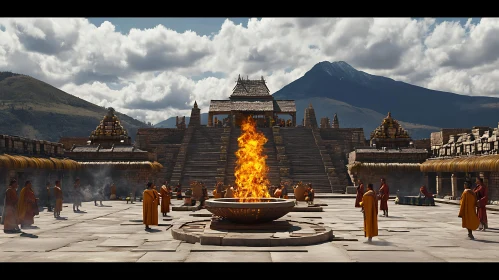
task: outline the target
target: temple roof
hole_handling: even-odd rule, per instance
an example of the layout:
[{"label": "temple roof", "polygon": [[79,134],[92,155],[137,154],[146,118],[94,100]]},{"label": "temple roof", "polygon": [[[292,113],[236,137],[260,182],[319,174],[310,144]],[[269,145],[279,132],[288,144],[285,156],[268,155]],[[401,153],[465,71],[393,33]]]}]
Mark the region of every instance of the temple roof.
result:
[{"label": "temple roof", "polygon": [[256,111],[279,112],[288,113],[296,112],[296,106],[294,100],[286,100],[252,101],[244,101],[222,100],[211,100],[209,110],[211,112],[219,112],[242,111]]},{"label": "temple roof", "polygon": [[386,139],[406,138],[410,138],[410,137],[405,129],[401,126],[397,120],[393,119],[390,112],[389,111],[387,117],[384,118],[381,125],[374,130],[371,134],[371,139],[377,138]]},{"label": "temple roof", "polygon": [[261,80],[255,80],[243,79],[239,76],[235,86],[232,93],[231,97],[266,97],[270,96],[270,91],[266,85],[266,81],[264,80],[262,75]]},{"label": "temple roof", "polygon": [[101,146],[97,145],[91,145],[79,146],[75,145],[71,150],[71,152],[111,152],[115,153],[128,152],[135,152],[133,153],[139,152],[143,153],[144,152],[148,152],[143,150],[138,149],[131,145],[115,146],[111,148],[102,148]]},{"label": "temple roof", "polygon": [[91,134],[90,138],[96,138],[102,136],[113,136],[117,137],[122,136],[128,138],[127,132],[121,124],[119,118],[115,115],[115,111],[112,107],[108,107],[108,113],[104,117],[96,128]]}]

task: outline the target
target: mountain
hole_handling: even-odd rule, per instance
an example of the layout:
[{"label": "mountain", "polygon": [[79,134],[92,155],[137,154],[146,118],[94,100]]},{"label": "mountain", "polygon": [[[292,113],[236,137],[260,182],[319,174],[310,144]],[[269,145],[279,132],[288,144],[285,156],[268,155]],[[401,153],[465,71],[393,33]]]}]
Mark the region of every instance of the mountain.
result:
[{"label": "mountain", "polygon": [[[452,128],[459,127],[470,128],[474,126],[487,126],[496,127],[498,123],[497,112],[499,105],[499,99],[491,97],[458,95],[454,93],[432,90],[380,76],[376,76],[357,70],[345,62],[329,62],[325,61],[317,64],[303,76],[274,93],[274,99],[295,99],[298,103],[302,101],[306,103],[312,98],[323,98],[322,103],[330,99],[332,103],[342,102],[354,107],[368,109],[385,115],[390,111],[393,117],[401,121],[414,124],[418,127],[417,133],[412,133],[413,138],[422,138],[421,133],[426,130],[425,126]],[[334,112],[332,108],[327,110],[327,116],[317,108],[320,104],[312,103],[316,111],[317,118],[325,116],[331,117]],[[342,116],[338,111],[338,116],[340,120],[340,126],[347,127],[348,117]],[[366,137],[370,131],[362,125],[366,130]],[[430,130],[423,138],[428,138]],[[368,119],[365,119],[367,125]]]},{"label": "mountain", "polygon": [[[155,128],[175,128],[176,126],[176,117],[171,117],[166,120],[160,122],[154,125]],[[208,121],[208,114],[206,113],[202,113],[201,116],[201,124],[202,124],[206,125]],[[185,118],[185,122],[187,126],[189,124],[190,116],[186,116]]]},{"label": "mountain", "polygon": [[[57,142],[60,137],[88,137],[100,122],[108,110],[60,90],[46,83],[28,76],[6,72],[0,72],[0,134],[14,135]],[[133,140],[139,127],[148,127],[147,124],[117,112],[118,117]]]}]

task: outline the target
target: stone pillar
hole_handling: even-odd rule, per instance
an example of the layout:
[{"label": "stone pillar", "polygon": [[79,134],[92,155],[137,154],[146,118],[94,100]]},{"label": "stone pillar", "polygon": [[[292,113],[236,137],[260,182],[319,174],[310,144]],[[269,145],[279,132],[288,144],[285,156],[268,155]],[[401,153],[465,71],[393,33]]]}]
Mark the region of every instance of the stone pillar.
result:
[{"label": "stone pillar", "polygon": [[214,113],[210,112],[208,114],[208,127],[212,127],[213,125],[213,114]]},{"label": "stone pillar", "polygon": [[296,119],[296,113],[293,113],[291,114],[292,118],[292,123],[293,127],[296,127],[297,126]]},{"label": "stone pillar", "polygon": [[442,192],[442,173],[440,172],[439,171],[436,175],[436,187],[437,195],[439,195],[440,196]]},{"label": "stone pillar", "polygon": [[451,177],[452,195],[452,196],[454,199],[460,196],[458,192],[458,177],[456,173],[452,173]]},{"label": "stone pillar", "polygon": [[[201,125],[200,114],[200,107],[199,109],[196,100],[191,111],[191,114],[189,124],[188,126],[191,127],[191,126],[195,127],[199,127]],[[213,126],[213,123],[212,124]]]}]

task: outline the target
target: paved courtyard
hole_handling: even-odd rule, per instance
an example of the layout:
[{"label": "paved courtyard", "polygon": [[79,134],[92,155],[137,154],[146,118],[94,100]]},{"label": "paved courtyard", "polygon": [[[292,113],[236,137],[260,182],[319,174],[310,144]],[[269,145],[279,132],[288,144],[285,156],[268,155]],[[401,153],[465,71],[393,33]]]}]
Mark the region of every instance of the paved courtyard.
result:
[{"label": "paved courtyard", "polygon": [[[71,204],[65,204],[61,216],[66,219],[57,220],[53,218],[53,214],[44,210],[35,220],[35,225],[40,228],[24,230],[29,235],[10,234],[0,233],[0,262],[214,262],[397,262],[495,262],[499,257],[499,211],[488,211],[490,229],[485,232],[474,232],[476,240],[467,240],[467,230],[462,228],[457,205],[439,203],[433,207],[397,205],[389,201],[390,217],[379,217],[379,236],[375,238],[372,244],[364,244],[362,214],[353,206],[355,198],[320,198],[315,202],[326,204],[323,212],[291,212],[285,217],[291,219],[301,219],[305,218],[332,228],[335,236],[335,240],[317,245],[294,247],[232,247],[191,244],[172,239],[171,227],[188,221],[208,219],[205,217],[196,217],[210,212],[203,210],[194,212],[174,211],[166,218],[159,215],[160,223],[153,232],[145,232],[142,223],[142,203],[128,204],[122,201],[106,201],[104,207],[94,206],[93,202],[85,202],[81,208],[86,213],[73,213]],[[174,205],[179,205],[181,201],[173,200]]]}]

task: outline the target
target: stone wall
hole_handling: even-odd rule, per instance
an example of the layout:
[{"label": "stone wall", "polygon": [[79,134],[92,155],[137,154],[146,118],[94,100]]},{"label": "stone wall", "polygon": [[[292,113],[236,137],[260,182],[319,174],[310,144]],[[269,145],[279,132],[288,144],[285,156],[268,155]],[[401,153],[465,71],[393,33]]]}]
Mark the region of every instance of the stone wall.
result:
[{"label": "stone wall", "polygon": [[437,132],[432,132],[431,134],[430,143],[432,147],[435,146],[440,146],[449,141],[449,136],[451,135],[455,135],[461,133],[471,133],[471,129],[465,128],[452,128],[448,129],[441,129],[441,131]]},{"label": "stone wall", "polygon": [[14,154],[18,154],[28,156],[33,156],[37,155],[44,156],[57,157],[61,157],[64,155],[64,151],[63,144],[59,143],[46,141],[42,140],[35,140],[22,137],[5,135],[0,135],[0,153]]},{"label": "stone wall", "polygon": [[374,183],[374,190],[378,191],[380,187],[380,179],[385,178],[387,183],[389,187],[390,194],[396,194],[398,190],[400,195],[418,195],[420,187],[426,183],[426,179],[423,173],[415,171],[413,172],[392,172],[370,171],[363,171],[358,173],[357,177],[363,181],[365,188],[366,188],[368,183]]},{"label": "stone wall", "polygon": [[414,148],[425,149],[427,149],[429,152],[431,149],[431,140],[430,138],[426,138],[424,139],[413,140],[412,139]]},{"label": "stone wall", "polygon": [[154,162],[152,161],[157,161],[157,157],[156,153],[148,152],[72,152],[66,151],[65,156],[78,161],[149,161]]},{"label": "stone wall", "polygon": [[[352,148],[355,147],[361,147],[366,146],[366,140],[364,134],[363,128],[321,128],[320,130],[321,138],[326,141],[329,140],[340,140],[345,141],[351,144]],[[348,151],[349,152],[352,150]]]},{"label": "stone wall", "polygon": [[491,201],[495,204],[499,204],[499,172],[491,172],[489,177],[488,184],[488,189],[489,201]]},{"label": "stone wall", "polygon": [[168,180],[171,178],[178,153],[186,131],[185,129],[165,128],[142,128],[138,130],[136,140],[136,147],[142,150],[157,153],[157,161],[163,165],[163,169],[159,172],[158,177]]},{"label": "stone wall", "polygon": [[421,150],[411,149],[412,152],[404,152],[404,148],[400,150],[389,150],[385,151],[381,150],[375,150],[371,152],[366,152],[354,151],[350,153],[349,158],[349,162],[355,162],[353,161],[361,162],[384,163],[421,163],[425,161],[428,157],[427,151]]}]

